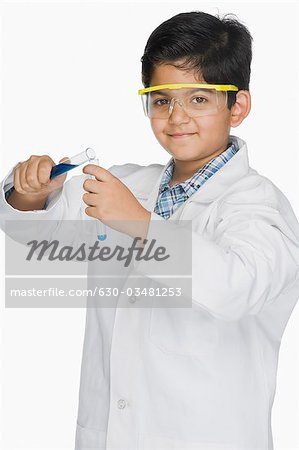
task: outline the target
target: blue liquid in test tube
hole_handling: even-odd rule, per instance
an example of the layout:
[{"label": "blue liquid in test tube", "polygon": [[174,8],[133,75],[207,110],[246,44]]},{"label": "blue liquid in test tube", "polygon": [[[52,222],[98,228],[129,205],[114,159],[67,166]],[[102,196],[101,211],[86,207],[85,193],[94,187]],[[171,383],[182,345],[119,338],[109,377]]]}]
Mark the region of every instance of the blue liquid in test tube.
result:
[{"label": "blue liquid in test tube", "polygon": [[67,172],[72,169],[79,166],[80,165],[93,160],[97,157],[93,149],[89,148],[86,149],[86,150],[70,158],[64,162],[54,166],[51,171],[50,175],[50,179],[52,179]]},{"label": "blue liquid in test tube", "polygon": [[51,171],[50,178],[51,179],[52,179],[62,174],[63,174],[76,167],[78,167],[78,165],[71,164],[65,163],[61,163],[59,164],[54,166]]},{"label": "blue liquid in test tube", "polygon": [[102,241],[105,240],[106,240],[107,236],[106,231],[106,227],[104,223],[103,225],[102,221],[99,226],[100,228],[100,234],[97,235],[98,240]]}]

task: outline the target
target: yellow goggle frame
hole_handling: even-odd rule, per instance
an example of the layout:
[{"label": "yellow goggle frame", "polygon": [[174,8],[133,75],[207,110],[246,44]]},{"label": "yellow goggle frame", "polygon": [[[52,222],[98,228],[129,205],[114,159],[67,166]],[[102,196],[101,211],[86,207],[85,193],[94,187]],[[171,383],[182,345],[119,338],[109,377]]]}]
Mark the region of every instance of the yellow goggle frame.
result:
[{"label": "yellow goggle frame", "polygon": [[143,95],[149,92],[166,89],[172,89],[193,88],[214,89],[218,91],[237,91],[239,90],[237,86],[233,85],[228,85],[212,84],[202,83],[204,84],[196,83],[179,83],[175,84],[164,84],[160,85],[152,86],[138,90],[138,95]]}]

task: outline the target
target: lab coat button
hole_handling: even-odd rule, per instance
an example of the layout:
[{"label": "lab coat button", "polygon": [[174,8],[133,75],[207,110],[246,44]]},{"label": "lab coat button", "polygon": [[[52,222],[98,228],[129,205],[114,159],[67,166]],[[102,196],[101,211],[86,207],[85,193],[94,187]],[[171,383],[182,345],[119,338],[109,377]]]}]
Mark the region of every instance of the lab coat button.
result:
[{"label": "lab coat button", "polygon": [[124,409],[126,406],[126,401],[123,399],[119,399],[117,403],[118,408],[120,409]]},{"label": "lab coat button", "polygon": [[135,296],[136,295],[133,295],[129,297],[129,302],[131,303],[135,303],[137,299]]}]

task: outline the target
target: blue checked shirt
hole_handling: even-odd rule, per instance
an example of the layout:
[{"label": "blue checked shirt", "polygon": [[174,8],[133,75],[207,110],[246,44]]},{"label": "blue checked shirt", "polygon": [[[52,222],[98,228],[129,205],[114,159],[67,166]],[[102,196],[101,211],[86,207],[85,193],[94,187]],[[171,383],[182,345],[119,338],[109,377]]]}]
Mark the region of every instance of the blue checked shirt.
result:
[{"label": "blue checked shirt", "polygon": [[225,165],[228,160],[232,158],[235,153],[239,150],[235,144],[231,143],[227,149],[219,155],[210,161],[192,175],[192,177],[185,181],[170,187],[169,184],[172,178],[175,163],[173,157],[167,164],[163,173],[160,185],[156,204],[154,212],[167,219],[172,215],[174,211],[190,197],[214,174]]}]

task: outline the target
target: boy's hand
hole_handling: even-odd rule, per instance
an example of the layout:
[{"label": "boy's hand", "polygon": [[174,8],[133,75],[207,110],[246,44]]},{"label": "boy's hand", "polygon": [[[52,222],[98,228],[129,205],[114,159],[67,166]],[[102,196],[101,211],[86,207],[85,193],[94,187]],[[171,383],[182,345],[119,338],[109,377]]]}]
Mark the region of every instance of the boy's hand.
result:
[{"label": "boy's hand", "polygon": [[[66,179],[67,173],[50,180],[50,173],[52,168],[55,164],[53,160],[47,155],[39,156],[31,155],[29,159],[19,164],[14,171],[14,189],[20,194],[34,196],[46,197],[53,191],[60,188]],[[66,157],[58,162],[62,162],[68,159]]]},{"label": "boy's hand", "polygon": [[[112,228],[124,233],[132,237],[141,237],[143,240],[147,234],[151,213],[143,207],[132,193],[120,180],[107,170],[97,165],[89,164],[84,167],[83,173],[95,176],[96,180],[88,179],[84,181],[83,188],[87,191],[83,196],[83,201],[89,206],[84,210],[88,216],[99,219],[104,223]],[[135,221],[141,221],[138,223]]]}]

